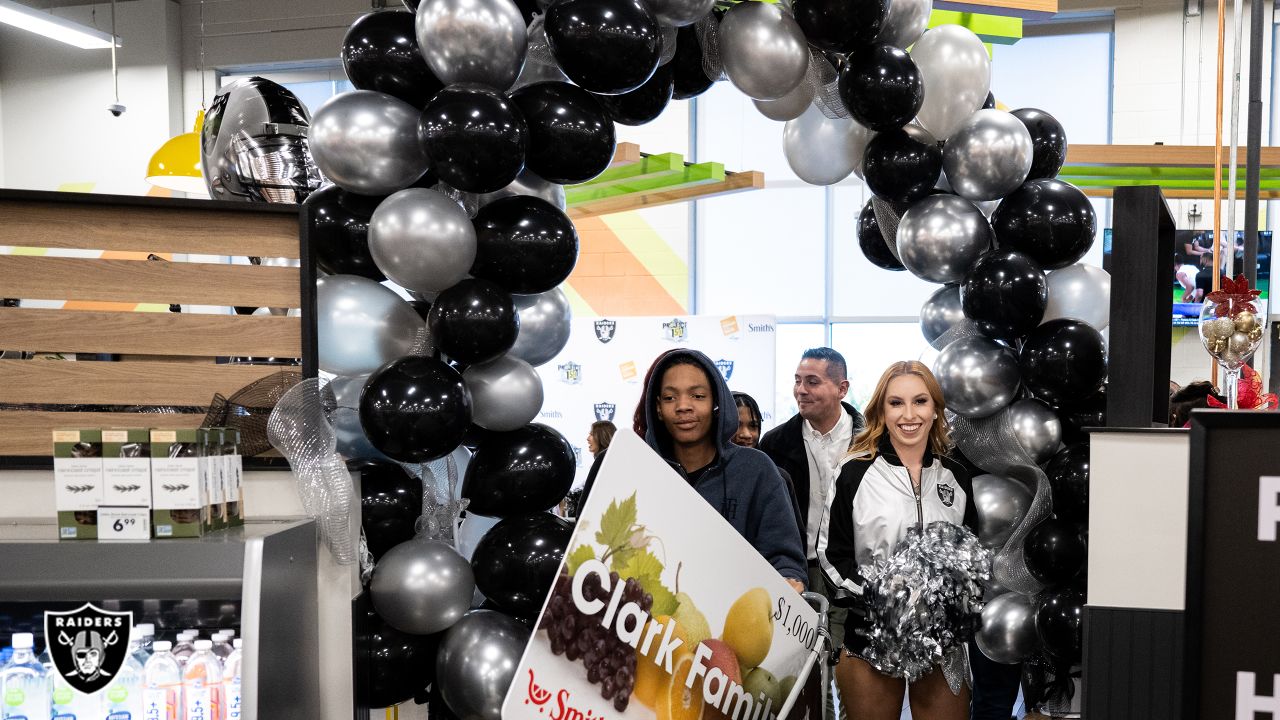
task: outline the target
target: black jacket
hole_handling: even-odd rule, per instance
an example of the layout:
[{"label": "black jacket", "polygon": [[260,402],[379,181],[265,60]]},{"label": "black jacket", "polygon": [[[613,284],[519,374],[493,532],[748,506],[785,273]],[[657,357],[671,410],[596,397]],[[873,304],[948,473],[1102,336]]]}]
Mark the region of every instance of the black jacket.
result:
[{"label": "black jacket", "polygon": [[[810,482],[808,461],[802,433],[804,419],[798,413],[786,422],[766,433],[760,440],[759,449],[769,456],[779,468],[790,475],[795,512],[801,523],[802,533],[806,543],[806,554],[814,549],[807,547],[808,533],[806,523],[810,492]],[[853,427],[850,443],[864,425],[863,417],[851,404],[841,402],[844,411],[852,417]]]}]

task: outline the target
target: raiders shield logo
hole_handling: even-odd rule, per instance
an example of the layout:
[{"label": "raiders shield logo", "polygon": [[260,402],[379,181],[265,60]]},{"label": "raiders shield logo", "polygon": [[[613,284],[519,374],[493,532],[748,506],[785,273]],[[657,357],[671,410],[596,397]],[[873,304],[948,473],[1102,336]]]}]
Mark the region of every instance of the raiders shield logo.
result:
[{"label": "raiders shield logo", "polygon": [[557,369],[560,380],[568,384],[579,384],[581,381],[581,365],[571,361],[563,364],[558,364]]},{"label": "raiders shield logo", "polygon": [[936,486],[939,499],[945,506],[949,507],[953,506],[955,498],[955,490],[952,486],[944,484],[940,484]]},{"label": "raiders shield logo", "polygon": [[616,329],[616,321],[605,319],[595,321],[594,326],[595,334],[599,342],[603,344],[607,344],[613,339]]},{"label": "raiders shield logo", "polygon": [[723,359],[715,360],[715,365],[726,381],[731,379],[734,369],[734,361]]},{"label": "raiders shield logo", "polygon": [[687,340],[687,322],[674,317],[671,321],[662,323],[665,338],[674,342],[682,342]]},{"label": "raiders shield logo", "polygon": [[575,467],[581,467],[582,463],[582,448],[575,445],[571,445],[573,451],[575,462]]},{"label": "raiders shield logo", "polygon": [[87,603],[76,610],[65,612],[45,612],[45,637],[53,665],[69,686],[86,695],[98,692],[109,684],[122,667],[127,655],[129,635],[132,629],[132,612],[109,612]]},{"label": "raiders shield logo", "polygon": [[603,402],[594,404],[594,411],[597,421],[613,421],[616,411],[616,404],[612,403]]}]

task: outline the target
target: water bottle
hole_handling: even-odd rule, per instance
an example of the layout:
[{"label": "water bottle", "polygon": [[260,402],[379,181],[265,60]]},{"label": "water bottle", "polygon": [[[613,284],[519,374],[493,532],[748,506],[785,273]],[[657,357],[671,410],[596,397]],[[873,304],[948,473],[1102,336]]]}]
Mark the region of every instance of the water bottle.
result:
[{"label": "water bottle", "polygon": [[34,653],[34,638],[32,633],[15,633],[12,637],[13,654],[7,664],[0,670],[0,720],[43,720],[50,717],[49,693],[45,669],[37,660]]},{"label": "water bottle", "polygon": [[241,720],[241,676],[242,654],[242,640],[236,638],[233,642],[233,650],[226,660],[223,677],[226,695],[226,720]]},{"label": "water bottle", "polygon": [[219,659],[225,663],[226,658],[233,652],[233,648],[231,640],[231,631],[223,630],[214,634],[213,639],[213,652]]},{"label": "water bottle", "polygon": [[195,640],[194,645],[195,650],[183,668],[183,680],[185,715],[185,720],[223,720],[223,677],[221,663],[212,652],[212,640]]},{"label": "water bottle", "polygon": [[185,666],[188,660],[195,650],[194,645],[194,640],[198,635],[198,631],[194,630],[183,630],[177,637],[177,641],[173,646],[172,651],[180,666]]},{"label": "water bottle", "polygon": [[135,626],[140,638],[138,655],[139,657],[139,662],[145,666],[147,660],[153,652],[154,628],[154,624],[150,623],[142,623]]},{"label": "water bottle", "polygon": [[99,716],[109,720],[139,720],[143,718],[144,704],[144,687],[145,673],[143,664],[138,660],[135,654],[131,653],[126,656],[121,667],[100,696],[101,712]]},{"label": "water bottle", "polygon": [[101,715],[101,707],[97,696],[87,696],[71,687],[54,667],[47,644],[45,650],[37,659],[44,667],[48,681],[52,720],[82,720],[90,718],[97,720]]},{"label": "water bottle", "polygon": [[170,641],[157,641],[152,644],[154,652],[144,667],[143,717],[147,720],[181,720],[183,709],[183,675],[181,667],[171,651],[172,645]]}]

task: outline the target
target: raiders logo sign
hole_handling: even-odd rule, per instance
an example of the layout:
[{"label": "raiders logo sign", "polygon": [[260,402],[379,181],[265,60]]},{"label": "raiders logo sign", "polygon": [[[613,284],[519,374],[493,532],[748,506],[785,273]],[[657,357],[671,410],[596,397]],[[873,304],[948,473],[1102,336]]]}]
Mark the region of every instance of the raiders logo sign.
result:
[{"label": "raiders logo sign", "polygon": [[684,342],[687,338],[687,322],[674,317],[671,321],[662,323],[665,338],[674,342]]},{"label": "raiders logo sign", "polygon": [[943,504],[948,507],[952,507],[955,500],[955,488],[946,484],[940,484],[936,486],[938,497]]},{"label": "raiders logo sign", "polygon": [[616,411],[616,404],[612,403],[603,402],[594,404],[594,411],[597,421],[613,421]]},{"label": "raiders logo sign", "polygon": [[617,322],[615,320],[601,319],[595,321],[594,326],[595,334],[599,342],[603,344],[607,344],[613,339],[616,329]]},{"label": "raiders logo sign", "polygon": [[53,665],[70,687],[86,695],[96,693],[108,685],[123,666],[128,650],[128,642],[132,627],[133,612],[108,612],[87,603],[76,610],[65,612],[45,612],[45,637]]},{"label": "raiders logo sign", "polygon": [[735,361],[724,359],[715,360],[715,365],[726,381],[731,379],[734,369]]},{"label": "raiders logo sign", "polygon": [[557,364],[557,371],[561,381],[568,384],[577,384],[581,383],[581,372],[582,368],[580,364],[570,361],[563,364]]}]

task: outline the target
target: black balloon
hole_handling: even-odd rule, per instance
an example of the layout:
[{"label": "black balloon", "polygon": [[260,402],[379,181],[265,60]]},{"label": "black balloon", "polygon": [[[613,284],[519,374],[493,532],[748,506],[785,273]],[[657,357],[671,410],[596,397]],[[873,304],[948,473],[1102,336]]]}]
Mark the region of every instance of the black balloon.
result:
[{"label": "black balloon", "polygon": [[513,294],[536,294],[552,290],[567,278],[576,264],[579,241],[574,225],[565,213],[541,198],[518,195],[497,200],[480,209],[473,222],[477,237],[477,255],[471,270],[472,276],[494,282]]},{"label": "black balloon", "polygon": [[596,96],[574,85],[556,81],[546,81],[523,87],[512,93],[511,98],[526,121],[529,135],[529,146],[526,157],[526,166],[540,177],[553,183],[574,184],[585,182],[595,177],[609,167],[614,156],[616,141],[613,121]]},{"label": "black balloon", "polygon": [[666,66],[671,68],[674,82],[673,91],[673,98],[678,100],[689,99],[702,94],[714,84],[713,80],[707,76],[703,66],[703,55],[694,26],[685,26],[678,29],[676,51],[673,59],[668,62]]},{"label": "black balloon", "polygon": [[360,473],[361,523],[369,550],[376,559],[395,546],[414,537],[416,520],[422,515],[423,491],[422,481],[410,475],[398,464],[382,460],[362,460],[348,464],[349,469]]},{"label": "black balloon", "polygon": [[355,21],[348,30],[342,42],[341,59],[348,78],[357,89],[378,91],[394,96],[420,109],[444,86],[429,68],[420,50],[415,33],[415,16],[412,12],[386,11],[366,14]]},{"label": "black balloon", "polygon": [[1081,660],[1083,612],[1086,599],[1082,591],[1072,588],[1045,591],[1039,598],[1035,613],[1035,627],[1042,646],[1050,657],[1062,664],[1073,664]]},{"label": "black balloon", "polygon": [[1084,539],[1074,523],[1056,519],[1046,519],[1030,531],[1024,542],[1024,555],[1029,572],[1036,580],[1050,587],[1066,584],[1075,578],[1084,568],[1087,557]]},{"label": "black balloon", "polygon": [[993,338],[1014,339],[1030,331],[1040,323],[1048,300],[1047,278],[1044,273],[1028,255],[1005,249],[995,249],[985,253],[976,260],[967,273],[960,287],[961,304],[965,317],[975,322],[983,333]]},{"label": "black balloon", "polygon": [[903,271],[905,267],[890,251],[874,213],[873,202],[869,200],[862,209],[859,218],[857,232],[859,246],[863,254],[869,262],[883,269],[894,271]]},{"label": "black balloon", "polygon": [[924,89],[922,77],[915,63],[904,50],[890,45],[880,44],[858,50],[849,54],[839,74],[838,91],[846,107],[857,122],[875,131],[882,131],[900,128],[915,117],[924,100]]},{"label": "black balloon", "polygon": [[486,516],[508,517],[551,508],[563,499],[570,487],[577,469],[572,445],[555,430],[545,425],[534,423],[514,431],[485,433],[467,467],[461,495],[470,500],[467,511]]},{"label": "black balloon", "polygon": [[671,101],[674,89],[674,74],[669,62],[655,71],[652,77],[637,89],[618,95],[599,95],[598,97],[614,122],[632,126],[643,125],[657,118]]},{"label": "black balloon", "polygon": [[387,363],[371,374],[361,394],[359,413],[361,424],[370,442],[388,457],[403,462],[426,462],[446,455],[459,445],[471,420],[471,398],[461,375],[439,359],[411,356]]},{"label": "black balloon", "polygon": [[989,91],[987,96],[981,109],[996,109],[996,101],[992,92]]},{"label": "black balloon", "polygon": [[661,57],[661,30],[656,17],[642,0],[556,0],[547,10],[545,28],[551,51],[561,69],[573,82],[591,92],[605,94],[620,94],[636,89],[646,82],[657,68]]},{"label": "black balloon", "polygon": [[1056,517],[1063,521],[1073,523],[1084,523],[1088,522],[1090,449],[1088,444],[1080,443],[1066,447],[1052,458],[1045,469],[1052,489],[1053,509]]},{"label": "black balloon", "polygon": [[1036,179],[1025,183],[1006,197],[991,215],[991,223],[999,246],[1023,252],[1031,257],[1046,271],[1065,267],[1078,261],[1088,251],[1094,240],[1096,229],[1096,214],[1087,197],[1075,186],[1053,179]]},{"label": "black balloon", "polygon": [[514,346],[519,328],[519,317],[515,310],[511,293],[492,282],[476,278],[468,278],[441,292],[432,306],[428,319],[431,335],[438,349],[446,355],[468,365],[493,360]]},{"label": "black balloon", "polygon": [[1036,396],[1054,406],[1068,405],[1097,392],[1105,382],[1107,366],[1105,347],[1101,333],[1084,322],[1068,319],[1057,319],[1042,324],[1027,336],[1020,353],[1019,365],[1024,384]]},{"label": "black balloon", "polygon": [[464,83],[451,85],[438,93],[427,105],[419,119],[419,136],[432,162],[433,170],[442,182],[457,189],[473,193],[495,192],[510,184],[524,167],[528,138],[526,123],[521,115],[503,94],[481,85]]},{"label": "black balloon", "polygon": [[353,624],[356,703],[359,707],[378,708],[390,707],[414,698],[435,680],[435,662],[438,646],[439,635],[414,635],[401,632],[388,625],[374,610],[370,594],[366,591],[355,602]]},{"label": "black balloon", "polygon": [[1020,108],[1011,112],[1025,125],[1031,136],[1033,144],[1033,155],[1032,166],[1027,180],[1055,177],[1063,166],[1067,151],[1067,140],[1065,130],[1059,121],[1047,112],[1033,108]]},{"label": "black balloon", "polygon": [[806,38],[811,45],[824,51],[840,53],[848,53],[873,41],[880,30],[887,13],[888,4],[883,0],[795,0],[792,4],[793,13]]},{"label": "black balloon", "polygon": [[500,610],[521,617],[535,616],[540,610],[556,577],[573,530],[572,524],[545,511],[505,518],[489,530],[475,547],[472,562],[477,587],[487,599],[494,602]]},{"label": "black balloon", "polygon": [[894,203],[909,203],[929,195],[937,182],[942,169],[942,152],[933,136],[923,129],[913,126],[878,133],[868,144],[864,155],[863,172],[868,188],[881,199]]},{"label": "black balloon", "polygon": [[1079,398],[1070,398],[1054,409],[1062,424],[1064,443],[1069,444],[1088,441],[1088,434],[1084,432],[1084,428],[1102,427],[1106,426],[1106,413],[1107,407],[1106,388],[1105,384],[1098,392]]},{"label": "black balloon", "polygon": [[307,197],[303,204],[308,222],[308,241],[315,252],[317,265],[326,273],[360,275],[380,282],[387,278],[377,267],[370,254],[367,235],[370,217],[383,198],[357,195],[342,190],[335,185],[326,185]]}]

